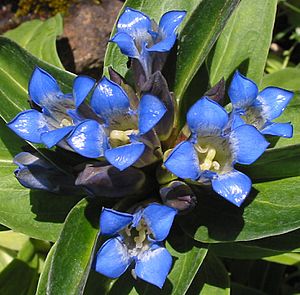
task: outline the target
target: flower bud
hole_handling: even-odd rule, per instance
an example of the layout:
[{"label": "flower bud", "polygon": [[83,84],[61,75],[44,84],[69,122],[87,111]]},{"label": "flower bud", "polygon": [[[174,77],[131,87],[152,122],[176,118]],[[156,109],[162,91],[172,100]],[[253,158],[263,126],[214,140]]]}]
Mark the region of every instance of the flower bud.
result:
[{"label": "flower bud", "polygon": [[87,164],[82,172],[78,176],[75,183],[76,185],[81,186],[85,188],[87,192],[94,196],[114,198],[119,198],[140,193],[144,186],[146,178],[144,173],[136,168],[130,167],[122,171],[118,169],[111,165],[99,166]]},{"label": "flower bud", "polygon": [[179,214],[185,214],[190,211],[196,206],[197,202],[196,196],[195,195],[189,186],[185,183],[181,181],[172,181],[172,182],[165,186],[160,189],[160,195],[163,202],[166,205],[176,209],[179,211]]}]

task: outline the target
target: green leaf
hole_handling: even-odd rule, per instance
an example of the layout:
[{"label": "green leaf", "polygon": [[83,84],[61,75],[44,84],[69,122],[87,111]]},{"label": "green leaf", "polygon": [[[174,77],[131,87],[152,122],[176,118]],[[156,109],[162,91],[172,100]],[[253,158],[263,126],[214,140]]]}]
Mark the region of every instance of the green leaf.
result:
[{"label": "green leaf", "polygon": [[4,231],[0,232],[0,247],[4,247],[9,249],[19,251],[29,239],[29,237],[23,234],[14,232],[10,230],[8,231]]},{"label": "green leaf", "polygon": [[198,205],[189,215],[181,217],[181,224],[185,232],[199,241],[210,243],[236,241],[248,241],[281,234],[295,230],[300,227],[300,197],[299,193],[300,187],[300,177],[293,177],[280,180],[255,184],[252,189],[251,193],[247,198],[244,205],[240,208],[236,207],[218,195],[207,189],[198,190]]},{"label": "green leaf", "polygon": [[237,68],[249,78],[260,84],[262,79],[271,40],[276,11],[277,0],[242,0],[239,6],[233,14],[228,22],[208,60],[208,64],[210,80],[210,84],[214,85],[223,77],[227,80]]},{"label": "green leaf", "polygon": [[0,37],[0,100],[3,102],[0,109],[0,115],[6,122],[9,121],[21,111],[29,109],[27,89],[28,83],[35,67],[38,66],[49,72],[59,83],[63,91],[67,92],[71,92],[72,86],[72,82],[75,76],[70,73],[60,69],[38,59],[29,53],[12,41],[4,37]]},{"label": "green leaf", "polygon": [[60,60],[56,50],[56,37],[63,34],[63,20],[61,15],[57,13],[57,15],[45,21],[37,20],[33,20],[25,22],[16,28],[12,30],[7,31],[4,36],[18,43],[22,47],[35,56],[40,59],[56,66],[63,69],[63,66]]},{"label": "green leaf", "polygon": [[55,251],[53,255],[52,261],[49,272],[49,278],[47,286],[47,293],[54,295],[69,294],[81,294],[85,285],[91,265],[94,247],[99,230],[97,221],[98,221],[101,210],[101,206],[92,206],[88,199],[83,199],[74,207],[67,217],[63,229],[57,242]]},{"label": "green leaf", "polygon": [[32,288],[36,284],[38,275],[37,273],[37,269],[31,267],[23,261],[18,259],[14,259],[0,274],[0,294],[11,295],[16,295],[14,294],[23,295],[34,295]]},{"label": "green leaf", "polygon": [[185,235],[181,230],[178,233],[174,228],[168,239],[166,247],[173,257],[173,266],[169,275],[161,291],[156,287],[141,280],[135,281],[129,272],[122,276],[116,280],[110,280],[99,274],[92,272],[87,284],[87,287],[84,294],[86,295],[90,295],[98,293],[111,295],[115,294],[119,294],[122,289],[124,294],[141,294],[145,295],[158,294],[156,295],[165,294],[180,295],[185,294],[193,280],[207,253],[207,248],[203,245],[197,244]]},{"label": "green leaf", "polygon": [[212,47],[217,39],[220,33],[225,25],[227,20],[239,2],[238,0],[207,0],[201,2],[188,20],[180,35],[179,42],[178,58],[176,64],[176,71],[174,92],[176,98],[179,103],[179,110],[181,107],[181,102],[186,99],[184,95],[189,85]]},{"label": "green leaf", "polygon": [[228,273],[223,264],[218,258],[209,251],[194,280],[187,293],[185,294],[190,295],[198,294],[205,295],[230,295],[230,284],[229,277]]},{"label": "green leaf", "polygon": [[267,150],[256,162],[248,166],[238,166],[237,169],[247,174],[251,178],[253,182],[274,180],[284,178],[296,176],[300,176],[300,144],[296,145],[293,145],[280,148],[272,149]]},{"label": "green leaf", "polygon": [[286,68],[279,71],[264,76],[262,81],[262,85],[261,89],[262,89],[269,86],[273,86],[280,87],[285,89],[294,91],[298,90],[299,92],[300,88],[300,69],[298,68]]},{"label": "green leaf", "polygon": [[37,288],[36,295],[43,295],[47,294],[47,286],[49,273],[51,265],[54,252],[55,252],[56,244],[54,244],[48,253],[47,257],[45,261],[44,267],[39,279]]},{"label": "green leaf", "polygon": [[237,295],[267,295],[267,294],[261,291],[254,288],[253,288],[236,283],[232,282],[231,286],[232,294]]},{"label": "green leaf", "polygon": [[[161,16],[166,12],[172,10],[186,10],[187,14],[185,18],[184,23],[186,23],[188,18],[190,17],[193,11],[203,0],[193,0],[189,1],[173,0],[164,0],[163,6],[160,0],[145,1],[135,0],[127,0],[121,10],[119,16],[123,11],[125,7],[133,8],[143,12],[147,14],[152,18],[159,22]],[[118,72],[122,75],[125,76],[128,70],[126,65],[128,60],[127,56],[123,55],[120,51],[117,45],[113,43],[109,43],[106,52],[104,60],[104,73],[107,72],[108,67],[111,66]],[[115,34],[116,29],[114,25],[111,36]],[[183,26],[181,24],[181,29]]]},{"label": "green leaf", "polygon": [[264,260],[271,262],[272,262],[285,265],[298,265],[300,262],[300,254],[296,253],[285,253],[283,254],[277,255],[264,258]]}]

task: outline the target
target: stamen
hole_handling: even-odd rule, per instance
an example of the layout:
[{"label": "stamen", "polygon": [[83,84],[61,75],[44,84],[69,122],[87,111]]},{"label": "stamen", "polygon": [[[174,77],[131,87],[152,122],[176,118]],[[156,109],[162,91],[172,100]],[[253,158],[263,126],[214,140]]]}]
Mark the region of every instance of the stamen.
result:
[{"label": "stamen", "polygon": [[126,235],[130,237],[131,235],[131,231],[128,226],[125,228],[125,233],[128,234]]},{"label": "stamen", "polygon": [[72,124],[72,122],[68,119],[64,118],[64,120],[63,118],[60,124],[60,127],[71,126]]},{"label": "stamen", "polygon": [[126,133],[127,131],[112,130],[109,137],[109,140],[112,147],[116,147],[124,145],[130,143],[130,139]]},{"label": "stamen", "polygon": [[207,149],[209,150],[208,151],[203,163],[203,164],[200,165],[201,170],[209,170],[213,164],[214,157],[216,156],[216,149],[211,147]]},{"label": "stamen", "polygon": [[219,170],[220,169],[220,165],[219,162],[215,161],[214,162],[213,160],[212,165],[215,170]]},{"label": "stamen", "polygon": [[196,147],[197,152],[202,153],[206,153],[208,151],[209,147],[203,148],[198,144],[194,145],[195,149]]}]

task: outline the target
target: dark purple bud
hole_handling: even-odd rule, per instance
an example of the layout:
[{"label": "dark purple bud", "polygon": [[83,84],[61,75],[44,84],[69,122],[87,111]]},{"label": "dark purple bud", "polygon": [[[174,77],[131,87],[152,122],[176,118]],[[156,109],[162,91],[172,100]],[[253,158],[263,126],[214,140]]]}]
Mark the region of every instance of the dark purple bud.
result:
[{"label": "dark purple bud", "polygon": [[82,191],[75,186],[75,179],[73,176],[63,172],[53,164],[40,156],[39,154],[32,154],[28,152],[22,152],[17,155],[14,159],[14,163],[19,166],[14,172],[16,177],[21,184],[26,187],[31,189],[35,189],[44,190],[56,193],[75,193],[82,194]]},{"label": "dark purple bud", "polygon": [[225,80],[223,77],[220,81],[205,93],[204,96],[208,96],[211,99],[221,104],[224,102],[225,90]]},{"label": "dark purple bud", "polygon": [[150,77],[143,85],[141,90],[145,93],[151,93],[157,97],[163,102],[167,109],[167,111],[159,123],[155,126],[155,130],[157,134],[161,141],[167,140],[171,134],[173,126],[175,119],[175,109],[176,103],[168,88],[168,85],[166,80],[161,73],[162,72],[157,71],[152,75]]},{"label": "dark purple bud", "polygon": [[147,81],[147,77],[143,68],[138,59],[132,59],[131,62],[131,68],[133,72],[133,76],[136,90],[139,94],[141,91],[142,87],[145,83]]},{"label": "dark purple bud", "polygon": [[141,193],[144,187],[146,178],[144,173],[140,170],[133,167],[130,167],[122,171],[118,169],[111,165],[99,166],[100,165],[87,164],[82,172],[78,176],[76,180],[76,185],[84,187],[88,193],[94,196],[113,198],[120,198]]},{"label": "dark purple bud", "polygon": [[108,69],[110,77],[111,80],[122,87],[126,93],[129,99],[131,108],[135,110],[136,109],[137,109],[139,104],[139,100],[134,90],[131,86],[127,84],[125,79],[117,72],[111,67],[108,68]]},{"label": "dark purple bud", "polygon": [[190,187],[185,183],[181,181],[174,181],[163,187],[160,190],[160,195],[163,203],[166,205],[176,209],[179,211],[179,214],[185,214],[190,211],[196,206],[197,202],[196,196],[195,195]]}]

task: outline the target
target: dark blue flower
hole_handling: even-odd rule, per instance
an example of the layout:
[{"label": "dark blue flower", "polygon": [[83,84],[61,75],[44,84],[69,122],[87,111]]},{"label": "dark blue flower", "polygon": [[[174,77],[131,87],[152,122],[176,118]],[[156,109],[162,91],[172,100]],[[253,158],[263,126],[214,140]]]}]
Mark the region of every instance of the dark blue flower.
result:
[{"label": "dark blue flower", "polygon": [[209,179],[211,181],[213,189],[219,194],[234,204],[240,206],[248,194],[251,188],[251,181],[247,176],[233,168],[235,163],[245,164],[247,165],[252,163],[264,152],[268,145],[268,143],[255,127],[246,124],[238,127],[228,132],[227,129],[229,119],[227,113],[220,105],[206,97],[203,97],[194,104],[187,113],[187,123],[191,133],[189,139],[177,145],[166,160],[164,164],[171,172],[181,178],[201,181]]},{"label": "dark blue flower", "polygon": [[62,140],[73,130],[75,124],[80,118],[76,111],[95,84],[95,80],[85,76],[79,76],[74,79],[72,94],[63,94],[60,89],[58,84],[54,78],[48,73],[42,69],[37,67],[33,73],[29,83],[29,96],[32,102],[41,109],[41,112],[35,109],[27,110],[20,113],[10,122],[7,125],[17,134],[24,139],[34,143],[42,143],[51,148]]},{"label": "dark blue flower", "polygon": [[170,254],[162,244],[168,235],[177,211],[167,206],[153,203],[133,214],[124,213],[110,209],[103,209],[100,219],[100,228],[101,234],[105,235],[114,236],[102,245],[96,256],[95,267],[96,271],[111,278],[116,278],[122,275],[134,261],[135,267],[131,274],[138,277],[145,281],[162,288],[172,264],[172,258]]},{"label": "dark blue flower", "polygon": [[[102,124],[93,120],[88,120],[81,123],[77,126],[67,140],[69,144],[75,151],[84,156],[94,158],[105,155],[105,158],[113,165],[119,169],[123,170],[135,163],[141,157],[145,150],[151,143],[145,141],[144,137],[160,120],[166,112],[166,108],[162,102],[156,97],[150,94],[143,95],[141,99],[137,110],[132,109],[130,105],[130,101],[124,90],[117,84],[104,77],[97,85],[92,95],[91,102],[91,107],[98,116]],[[104,137],[101,131],[104,129],[109,139],[104,149],[103,143]]]},{"label": "dark blue flower", "polygon": [[120,17],[117,23],[117,34],[110,40],[116,43],[119,47],[122,53],[128,56],[139,60],[144,70],[147,78],[152,72],[151,68],[153,55],[150,53],[159,52],[168,52],[174,45],[176,38],[176,31],[186,14],[186,11],[169,11],[162,16],[158,25],[145,14],[139,11],[127,7]]},{"label": "dark blue flower", "polygon": [[293,134],[293,128],[291,123],[276,123],[271,121],[280,116],[292,98],[294,93],[277,87],[268,87],[259,92],[256,84],[251,80],[245,77],[236,70],[229,89],[229,96],[231,100],[233,108],[232,115],[234,123],[234,127],[244,124],[250,124],[254,126],[263,134],[275,135],[290,138]]}]

